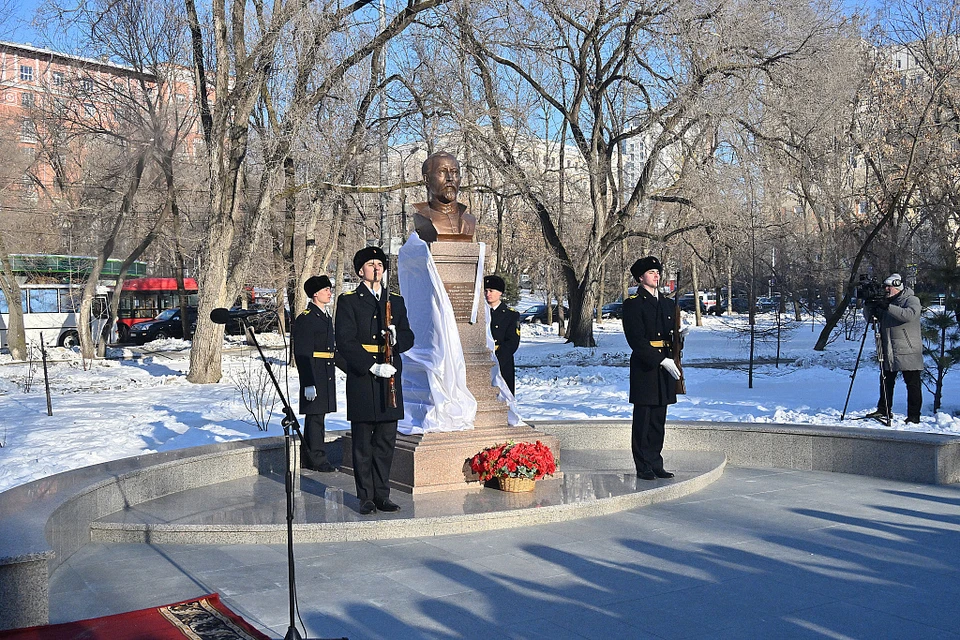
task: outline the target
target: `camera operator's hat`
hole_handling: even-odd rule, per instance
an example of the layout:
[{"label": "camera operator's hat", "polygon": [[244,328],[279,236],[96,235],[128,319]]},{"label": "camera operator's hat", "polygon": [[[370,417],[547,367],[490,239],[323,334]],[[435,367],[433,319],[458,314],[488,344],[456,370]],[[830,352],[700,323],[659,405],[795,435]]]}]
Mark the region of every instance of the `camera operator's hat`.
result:
[{"label": "camera operator's hat", "polygon": [[663,268],[661,262],[654,256],[649,256],[638,260],[631,266],[630,271],[634,278],[639,282],[643,274],[650,270],[656,270],[662,272]]},{"label": "camera operator's hat", "polygon": [[385,270],[389,268],[389,262],[387,257],[381,248],[376,246],[368,246],[358,251],[353,258],[354,271],[359,272],[365,263],[371,260],[381,260]]},{"label": "camera operator's hat", "polygon": [[497,275],[489,275],[484,278],[484,288],[500,291],[502,294],[505,290],[505,282],[503,278]]},{"label": "camera operator's hat", "polygon": [[332,284],[328,276],[324,275],[319,276],[312,276],[305,281],[303,285],[304,290],[307,296],[312,298],[314,294],[323,289],[332,287]]},{"label": "camera operator's hat", "polygon": [[902,288],[903,284],[901,275],[897,273],[893,273],[883,281],[884,286],[889,286],[897,288]]}]

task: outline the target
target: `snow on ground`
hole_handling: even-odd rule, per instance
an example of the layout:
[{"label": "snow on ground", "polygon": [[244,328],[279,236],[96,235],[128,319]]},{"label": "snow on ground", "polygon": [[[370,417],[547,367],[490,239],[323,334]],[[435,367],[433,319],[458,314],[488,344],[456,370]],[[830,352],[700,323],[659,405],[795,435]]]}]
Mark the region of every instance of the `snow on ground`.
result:
[{"label": "snow on ground", "polygon": [[[0,357],[0,491],[51,474],[119,458],[230,440],[280,434],[278,406],[265,433],[259,430],[239,393],[245,380],[257,389],[265,380],[256,351],[240,337],[229,336],[225,342],[222,382],[198,386],[187,381],[190,342],[172,339],[110,350],[107,359],[84,363],[77,353],[63,349],[48,350],[53,416],[47,416],[41,363],[13,363],[7,354]],[[872,340],[869,336],[850,399],[847,420],[839,421],[863,331],[847,340],[838,337],[824,352],[812,351],[821,327],[816,322],[790,323],[782,327],[779,366],[773,313],[761,318],[762,337],[756,341],[752,389],[748,387],[749,334],[745,316],[708,317],[688,335],[684,356],[688,393],[669,409],[668,418],[687,420],[811,424],[887,428],[875,421],[853,419],[875,408],[878,390]],[[633,407],[628,403],[628,349],[619,320],[605,320],[595,328],[596,348],[573,348],[557,335],[555,326],[523,325],[521,346],[517,356],[517,388],[521,415],[527,419],[630,419]],[[943,409],[932,416],[932,392],[925,390],[922,425],[904,425],[905,387],[897,381],[892,428],[960,435],[960,371],[947,376]],[[284,338],[276,334],[259,335],[281,384],[289,390],[295,407],[298,387],[296,371],[283,366]],[[344,378],[338,378],[338,412],[326,418],[330,430],[349,428],[345,416]]]}]

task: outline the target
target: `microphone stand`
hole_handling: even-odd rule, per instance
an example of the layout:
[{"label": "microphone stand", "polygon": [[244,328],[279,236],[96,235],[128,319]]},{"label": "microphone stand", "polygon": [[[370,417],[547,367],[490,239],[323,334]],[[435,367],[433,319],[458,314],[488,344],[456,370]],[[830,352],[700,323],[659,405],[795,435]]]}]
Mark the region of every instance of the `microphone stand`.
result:
[{"label": "microphone stand", "polygon": [[294,499],[293,492],[293,473],[291,465],[292,429],[302,441],[303,437],[299,422],[282,389],[264,353],[253,329],[244,318],[240,318],[246,335],[253,343],[283,405],[283,417],[281,424],[284,433],[285,451],[285,484],[286,506],[287,542],[289,625],[284,640],[304,640],[296,627],[296,612],[297,606],[294,549],[293,540]]}]

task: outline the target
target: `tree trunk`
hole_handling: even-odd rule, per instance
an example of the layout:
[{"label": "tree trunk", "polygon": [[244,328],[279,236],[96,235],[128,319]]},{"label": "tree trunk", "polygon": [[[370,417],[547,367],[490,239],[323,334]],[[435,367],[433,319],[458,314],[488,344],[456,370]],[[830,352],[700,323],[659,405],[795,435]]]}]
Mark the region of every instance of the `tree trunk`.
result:
[{"label": "tree trunk", "polygon": [[0,236],[0,287],[7,301],[8,307],[8,317],[6,329],[7,335],[7,345],[13,359],[22,361],[26,359],[27,354],[21,295],[21,290],[12,269],[2,236]]},{"label": "tree trunk", "polygon": [[596,343],[593,333],[593,309],[596,304],[596,299],[591,287],[583,285],[575,288],[569,299],[570,315],[567,331],[567,341],[578,347],[595,347]]},{"label": "tree trunk", "polygon": [[103,268],[115,249],[116,241],[127,215],[132,211],[134,199],[139,189],[146,163],[147,149],[141,149],[136,158],[132,174],[123,197],[120,209],[115,219],[112,227],[95,259],[94,264],[86,282],[81,301],[78,328],[82,357],[85,361],[94,359],[95,354],[95,347],[91,333],[92,305],[97,293],[97,288]]},{"label": "tree trunk", "polygon": [[229,255],[234,232],[232,223],[211,225],[205,259],[200,269],[198,287],[199,291],[197,327],[190,354],[190,368],[187,378],[192,383],[209,383],[218,382],[222,376],[222,344],[224,333],[224,325],[216,324],[210,320],[210,313],[216,308],[225,306],[227,301],[227,277],[229,265]]}]

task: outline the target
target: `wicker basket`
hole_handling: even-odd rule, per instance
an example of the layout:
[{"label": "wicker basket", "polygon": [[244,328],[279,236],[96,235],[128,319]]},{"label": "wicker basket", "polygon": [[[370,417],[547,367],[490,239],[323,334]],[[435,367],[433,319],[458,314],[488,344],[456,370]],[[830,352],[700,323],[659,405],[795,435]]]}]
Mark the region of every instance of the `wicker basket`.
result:
[{"label": "wicker basket", "polygon": [[502,491],[515,493],[528,492],[534,491],[535,487],[535,480],[529,478],[509,477],[500,477],[498,479],[500,488]]}]

